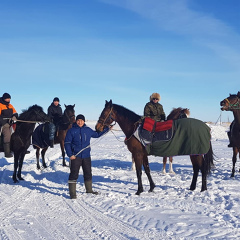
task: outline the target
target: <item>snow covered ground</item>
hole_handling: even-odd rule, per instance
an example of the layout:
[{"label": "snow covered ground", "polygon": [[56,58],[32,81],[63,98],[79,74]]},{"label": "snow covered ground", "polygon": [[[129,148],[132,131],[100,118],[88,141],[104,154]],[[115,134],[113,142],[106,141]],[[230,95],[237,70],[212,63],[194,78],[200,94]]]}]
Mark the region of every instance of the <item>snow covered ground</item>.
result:
[{"label": "snow covered ground", "polygon": [[[162,174],[162,157],[149,157],[151,172],[156,185],[154,193],[148,193],[149,185],[146,175],[143,171],[144,192],[139,196],[135,195],[137,188],[136,172],[131,170],[131,155],[123,142],[125,137],[121,131],[110,132],[100,139],[93,139],[92,144],[93,188],[100,192],[99,196],[86,194],[81,171],[77,187],[77,200],[69,200],[67,180],[70,168],[62,166],[60,146],[55,144],[54,149],[49,149],[46,154],[48,169],[36,170],[35,151],[30,147],[31,154],[26,155],[23,167],[23,176],[25,180],[15,185],[12,180],[13,159],[5,159],[3,153],[0,153],[0,238],[13,240],[20,239],[122,239],[231,239],[240,239],[240,174],[236,173],[234,179],[230,178],[232,163],[232,149],[227,147],[228,141],[226,131],[228,126],[211,125],[213,150],[216,156],[215,163],[216,167],[208,178],[207,191],[201,193],[201,175],[198,179],[197,188],[194,192],[188,190],[190,186],[192,175],[192,166],[189,156],[174,157],[173,167],[176,174]],[[95,121],[86,122],[90,127],[94,128]],[[237,170],[240,165],[237,161]]]}]

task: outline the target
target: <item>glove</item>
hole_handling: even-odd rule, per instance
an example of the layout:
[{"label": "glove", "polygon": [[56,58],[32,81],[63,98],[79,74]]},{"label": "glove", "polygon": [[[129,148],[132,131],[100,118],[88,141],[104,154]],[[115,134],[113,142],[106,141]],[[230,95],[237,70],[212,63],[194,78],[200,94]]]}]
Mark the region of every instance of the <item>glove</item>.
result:
[{"label": "glove", "polygon": [[13,121],[17,121],[17,118],[18,117],[14,116],[10,119]]}]

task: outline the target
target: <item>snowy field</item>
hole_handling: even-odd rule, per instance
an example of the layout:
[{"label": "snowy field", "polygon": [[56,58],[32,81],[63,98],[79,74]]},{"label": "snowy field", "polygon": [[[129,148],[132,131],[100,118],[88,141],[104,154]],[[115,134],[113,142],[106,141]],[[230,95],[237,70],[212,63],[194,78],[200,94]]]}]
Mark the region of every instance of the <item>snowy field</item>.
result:
[{"label": "snowy field", "polygon": [[[189,191],[192,175],[192,166],[189,156],[174,157],[173,167],[176,174],[162,174],[162,157],[149,157],[151,171],[156,187],[153,193],[148,193],[149,185],[147,178],[143,171],[143,178],[144,192],[139,196],[135,195],[137,188],[136,172],[131,170],[131,155],[123,142],[125,137],[121,131],[111,132],[99,139],[93,139],[92,144],[93,189],[99,191],[99,195],[86,195],[81,170],[77,186],[77,200],[69,200],[67,180],[70,168],[62,166],[60,146],[55,144],[54,149],[49,149],[46,154],[48,169],[36,170],[35,151],[30,147],[31,154],[26,155],[23,167],[23,176],[25,180],[15,185],[12,180],[13,164],[13,158],[5,159],[3,153],[0,154],[0,239],[9,240],[22,239],[26,240],[41,239],[128,239],[157,239],[240,239],[240,176],[238,172],[232,180],[230,177],[232,165],[232,149],[228,148],[227,126],[211,125],[213,150],[215,154],[215,168],[208,178],[207,191],[201,193],[201,173],[195,191]],[[94,129],[95,122],[91,121],[86,124]],[[237,161],[237,170],[239,169],[240,163]],[[120,128],[114,127],[115,131]]]}]

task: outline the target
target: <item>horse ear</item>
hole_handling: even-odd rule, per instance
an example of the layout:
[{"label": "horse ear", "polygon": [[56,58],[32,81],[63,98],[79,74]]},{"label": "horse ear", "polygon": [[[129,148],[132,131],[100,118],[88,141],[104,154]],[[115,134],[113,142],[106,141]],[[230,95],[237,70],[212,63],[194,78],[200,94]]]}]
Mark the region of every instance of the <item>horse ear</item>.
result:
[{"label": "horse ear", "polygon": [[112,98],[109,102],[109,103],[112,108]]},{"label": "horse ear", "polygon": [[238,91],[237,96],[240,97],[240,91]]},{"label": "horse ear", "polygon": [[64,104],[65,108],[67,107],[66,104]]},{"label": "horse ear", "polygon": [[73,106],[74,109],[75,105],[75,103]]}]

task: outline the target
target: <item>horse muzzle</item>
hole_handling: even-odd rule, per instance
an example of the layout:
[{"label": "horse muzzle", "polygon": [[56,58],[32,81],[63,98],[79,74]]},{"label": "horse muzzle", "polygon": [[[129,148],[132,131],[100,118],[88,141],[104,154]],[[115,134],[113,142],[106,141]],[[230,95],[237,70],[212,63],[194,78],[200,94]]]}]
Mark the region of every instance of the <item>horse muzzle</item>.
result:
[{"label": "horse muzzle", "polygon": [[104,130],[104,126],[100,123],[97,123],[95,127],[95,130],[98,132],[102,132]]}]

